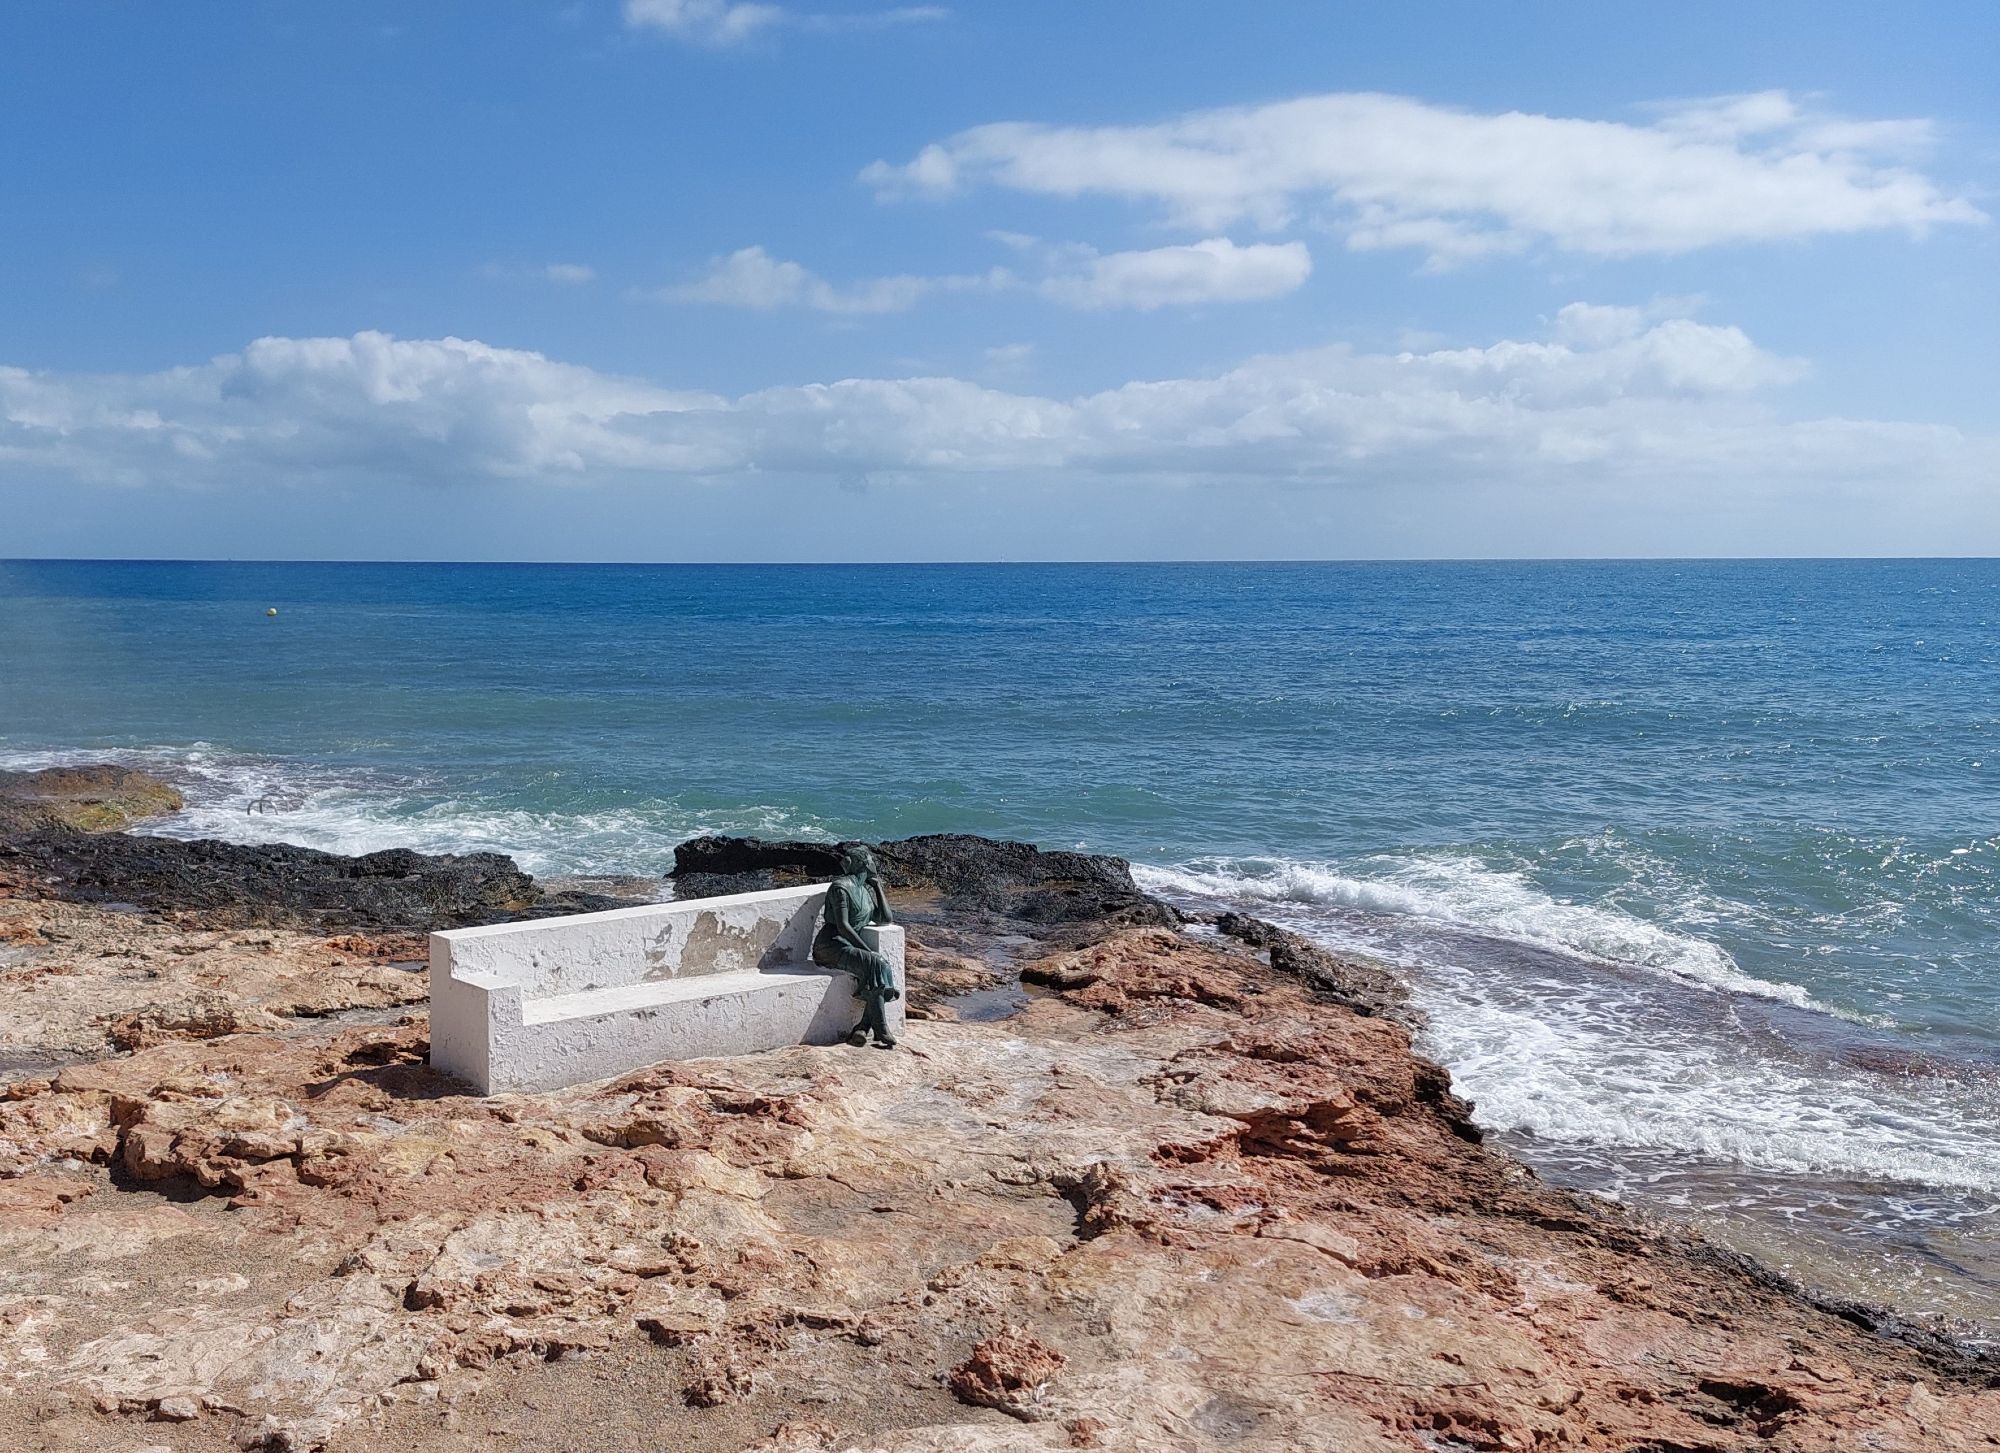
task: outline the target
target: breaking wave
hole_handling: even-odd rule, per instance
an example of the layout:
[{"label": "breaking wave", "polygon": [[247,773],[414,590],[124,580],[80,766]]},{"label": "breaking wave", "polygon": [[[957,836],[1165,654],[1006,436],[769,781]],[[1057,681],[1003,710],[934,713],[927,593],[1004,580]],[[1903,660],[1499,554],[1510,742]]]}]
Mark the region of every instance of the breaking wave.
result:
[{"label": "breaking wave", "polygon": [[1657,971],[1689,983],[1806,1006],[1812,1002],[1805,988],[1748,974],[1717,944],[1609,906],[1564,901],[1532,883],[1523,872],[1494,868],[1466,854],[1437,853],[1368,859],[1371,872],[1361,877],[1324,864],[1230,860],[1181,868],[1137,868],[1134,873],[1153,891],[1279,905],[1326,906],[1425,919],[1561,952]]},{"label": "breaking wave", "polygon": [[170,817],[135,825],[132,831],[182,839],[207,838],[246,844],[282,842],[350,855],[401,847],[428,853],[502,852],[538,876],[577,874],[654,874],[670,867],[674,845],[696,835],[725,832],[790,837],[826,836],[812,815],[770,805],[711,806],[661,799],[534,810],[441,791],[421,778],[238,753],[199,743],[190,747],[0,752],[0,767],[18,770],[75,763],[112,761],[161,774],[182,789],[187,807]]},{"label": "breaking wave", "polygon": [[[1680,1161],[1878,1184],[1918,1185],[1984,1194],[2000,1191],[2000,1096],[1989,1066],[1921,1078],[1865,1071],[1754,1030],[1772,1012],[1822,1024],[1828,1040],[1871,1033],[1860,1017],[1819,1006],[1801,987],[1749,975],[1717,943],[1611,906],[1563,901],[1515,870],[1498,869],[1460,852],[1371,856],[1352,871],[1326,864],[1265,860],[1206,860],[1175,868],[1141,867],[1134,874],[1148,890],[1192,906],[1232,905],[1276,920],[1338,948],[1364,949],[1403,966],[1430,1021],[1422,1046],[1450,1070],[1486,1128],[1520,1138],[1531,1160],[1536,1142],[1597,1156],[1611,1170],[1622,1157],[1667,1152]],[[1736,995],[1772,1006],[1757,1016],[1738,1013]]]}]

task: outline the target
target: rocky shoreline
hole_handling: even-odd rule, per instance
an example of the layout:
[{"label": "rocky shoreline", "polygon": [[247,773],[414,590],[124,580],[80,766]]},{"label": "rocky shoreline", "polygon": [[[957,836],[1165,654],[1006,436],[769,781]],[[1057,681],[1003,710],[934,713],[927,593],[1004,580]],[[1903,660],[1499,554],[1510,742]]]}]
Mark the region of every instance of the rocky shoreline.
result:
[{"label": "rocky shoreline", "polygon": [[[1025,1449],[1621,1450],[1625,1453],[2000,1449],[2000,1364],[1878,1309],[1816,1295],[1679,1228],[1551,1187],[1484,1144],[1444,1070],[1411,1052],[1411,1008],[1393,975],[1250,918],[1196,924],[1139,890],[1119,860],[946,835],[876,845],[911,943],[912,1022],[905,1054],[810,1049],[674,1065],[559,1094],[481,1099],[427,1068],[422,935],[434,928],[587,909],[623,900],[540,885],[500,855],[330,854],[130,836],[115,829],[175,805],[165,784],[70,769],[0,778],[0,1444],[25,1449],[323,1448],[342,1453],[484,1447],[930,1453]],[[708,838],[681,845],[671,886],[688,897],[826,877],[826,844]]]}]

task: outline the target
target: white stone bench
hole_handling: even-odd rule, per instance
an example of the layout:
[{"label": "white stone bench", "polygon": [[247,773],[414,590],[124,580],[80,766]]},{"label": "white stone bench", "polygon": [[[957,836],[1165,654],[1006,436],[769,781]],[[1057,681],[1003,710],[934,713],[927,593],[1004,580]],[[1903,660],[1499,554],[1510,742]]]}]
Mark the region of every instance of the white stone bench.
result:
[{"label": "white stone bench", "polygon": [[[546,1090],[601,1080],[661,1061],[759,1052],[788,1045],[836,1043],[855,1027],[863,1010],[849,975],[814,966],[809,955],[827,889],[824,884],[433,933],[430,937],[431,1064],[490,1093]],[[899,926],[875,929],[900,989],[904,982],[904,934]],[[892,1033],[902,1032],[904,1000],[885,1005]]]}]

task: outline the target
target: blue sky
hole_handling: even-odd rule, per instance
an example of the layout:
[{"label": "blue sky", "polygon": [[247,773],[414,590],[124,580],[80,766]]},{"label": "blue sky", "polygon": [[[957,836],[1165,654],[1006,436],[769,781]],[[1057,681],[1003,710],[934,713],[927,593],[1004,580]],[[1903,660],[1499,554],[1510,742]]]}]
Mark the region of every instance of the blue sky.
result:
[{"label": "blue sky", "polygon": [[1999,15],[1989,5],[1177,4],[782,5],[722,0],[583,0],[569,4],[10,6],[0,20],[0,358],[0,555],[591,559],[889,559],[2000,552],[2000,249]]}]

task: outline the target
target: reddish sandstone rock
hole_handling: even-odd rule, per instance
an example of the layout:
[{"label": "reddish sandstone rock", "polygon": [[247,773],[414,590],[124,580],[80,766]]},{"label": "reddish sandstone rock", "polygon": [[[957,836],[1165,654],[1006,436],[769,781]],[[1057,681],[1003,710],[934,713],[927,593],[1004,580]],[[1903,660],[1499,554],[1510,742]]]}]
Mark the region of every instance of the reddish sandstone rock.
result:
[{"label": "reddish sandstone rock", "polygon": [[1034,1402],[1064,1366],[1065,1357],[1023,1329],[1008,1327],[976,1344],[969,1358],[952,1370],[950,1385],[955,1395],[969,1404],[996,1408],[1024,1419],[1031,1419]]},{"label": "reddish sandstone rock", "polygon": [[332,1028],[309,1023],[158,1045],[14,1085],[0,1111],[0,1446],[54,1446],[32,1413],[64,1399],[69,1447],[136,1443],[119,1421],[194,1405],[203,1442],[394,1453],[480,1445],[479,1388],[500,1399],[516,1446],[619,1449],[661,1434],[690,1449],[771,1449],[954,1453],[1097,1447],[1152,1453],[1409,1453],[1420,1448],[1739,1453],[1994,1453],[2000,1414],[1995,1368],[1924,1337],[1883,1338],[1686,1234],[1642,1225],[1608,1205],[1554,1191],[1468,1137],[1464,1108],[1395,1022],[1347,1013],[1246,953],[1145,930],[1034,965],[1048,991],[1003,1024],[912,1024],[905,1053],[856,1055],[841,1045],[671,1066],[556,1094],[480,1098],[426,1067],[423,1023]]}]

